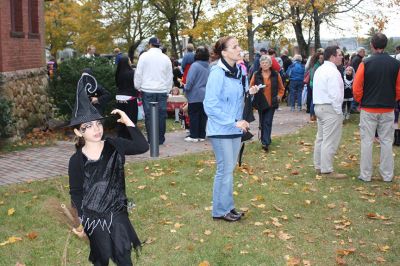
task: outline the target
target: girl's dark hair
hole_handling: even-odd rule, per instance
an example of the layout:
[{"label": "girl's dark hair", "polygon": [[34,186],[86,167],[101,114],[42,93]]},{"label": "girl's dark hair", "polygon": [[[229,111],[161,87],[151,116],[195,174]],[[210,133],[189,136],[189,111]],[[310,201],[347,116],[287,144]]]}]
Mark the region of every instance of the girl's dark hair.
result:
[{"label": "girl's dark hair", "polygon": [[208,61],[210,57],[209,51],[207,47],[203,46],[199,46],[196,50],[194,58],[196,62],[198,60],[203,61]]},{"label": "girl's dark hair", "polygon": [[129,58],[126,56],[122,56],[124,57],[121,57],[118,63],[116,71],[115,78],[116,86],[119,87],[119,76],[123,73],[127,71],[133,70],[132,69],[129,63]]},{"label": "girl's dark hair", "polygon": [[314,66],[319,59],[320,56],[324,54],[321,52],[317,52],[311,57],[310,62],[310,68],[314,67]]},{"label": "girl's dark hair", "polygon": [[[85,144],[85,141],[83,137],[81,137],[75,136],[74,143],[75,141],[75,146],[76,150],[78,150],[82,148]],[[81,124],[73,126],[73,129],[81,130],[80,129]]]},{"label": "girl's dark hair", "polygon": [[214,56],[218,59],[222,57],[222,51],[226,49],[227,47],[227,42],[235,37],[231,36],[224,36],[226,37],[221,37],[216,43],[214,47]]}]

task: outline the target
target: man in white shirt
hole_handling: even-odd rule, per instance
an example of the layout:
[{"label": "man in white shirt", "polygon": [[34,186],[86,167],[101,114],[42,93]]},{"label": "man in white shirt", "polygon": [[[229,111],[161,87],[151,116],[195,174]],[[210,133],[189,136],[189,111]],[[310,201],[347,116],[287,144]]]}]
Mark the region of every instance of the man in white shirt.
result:
[{"label": "man in white shirt", "polygon": [[149,41],[149,50],[141,55],[140,55],[134,77],[134,84],[136,88],[142,92],[142,99],[145,116],[145,122],[148,139],[150,143],[150,125],[151,121],[150,116],[150,102],[158,102],[159,120],[159,144],[162,145],[165,140],[166,123],[167,113],[167,100],[169,91],[172,89],[173,83],[173,74],[171,61],[167,55],[163,54],[160,48],[160,42],[158,38],[152,37]]},{"label": "man in white shirt", "polygon": [[344,86],[342,76],[336,67],[342,63],[343,54],[338,46],[329,46],[324,51],[324,64],[319,67],[314,74],[313,85],[313,101],[317,120],[318,130],[315,143],[314,154],[314,166],[317,172],[332,178],[346,178],[344,174],[335,173],[333,167],[333,159],[340,142],[342,131],[342,123],[343,119],[342,110],[342,104],[344,96]]}]

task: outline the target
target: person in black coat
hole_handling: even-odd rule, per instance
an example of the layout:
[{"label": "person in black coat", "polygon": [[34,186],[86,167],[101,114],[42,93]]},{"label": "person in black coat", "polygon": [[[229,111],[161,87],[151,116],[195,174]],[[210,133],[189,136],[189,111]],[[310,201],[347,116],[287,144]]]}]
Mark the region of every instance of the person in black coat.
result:
[{"label": "person in black coat", "polygon": [[[97,81],[94,77],[94,83],[87,87],[86,91],[90,101],[95,108],[97,109],[100,114],[104,114],[104,111],[108,102],[110,102],[110,101],[112,97],[111,93],[100,84]],[[85,73],[90,75],[93,76],[93,73],[92,69],[90,68],[86,68],[82,70],[82,75]]]},{"label": "person in black coat", "polygon": [[[137,97],[139,96],[139,92],[134,86],[134,71],[131,66],[130,59],[124,55],[119,61],[115,75],[115,80],[117,88],[116,97],[116,108],[124,111],[133,122],[135,124],[137,123],[138,111]],[[130,135],[125,125],[118,124],[117,127],[118,136],[130,139]]]}]

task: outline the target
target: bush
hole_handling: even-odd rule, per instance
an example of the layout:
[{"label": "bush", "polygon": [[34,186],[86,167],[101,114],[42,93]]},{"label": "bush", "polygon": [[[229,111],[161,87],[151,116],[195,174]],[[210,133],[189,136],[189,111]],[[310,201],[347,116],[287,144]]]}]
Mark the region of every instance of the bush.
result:
[{"label": "bush", "polygon": [[9,126],[12,125],[13,121],[12,116],[12,102],[0,96],[0,138],[4,138],[9,136],[10,132],[7,130],[9,130]]},{"label": "bush", "polygon": [[[84,68],[91,68],[94,76],[99,84],[100,84],[105,88],[113,95],[113,99],[115,99],[116,88],[115,81],[115,67],[112,61],[106,58],[99,57],[91,59],[83,58],[74,58],[63,62],[59,64],[57,71],[50,83],[49,94],[54,99],[54,103],[58,109],[58,115],[70,120],[72,112],[71,108],[74,106],[77,83]],[[115,101],[111,101],[104,112],[109,113],[115,105]]]}]

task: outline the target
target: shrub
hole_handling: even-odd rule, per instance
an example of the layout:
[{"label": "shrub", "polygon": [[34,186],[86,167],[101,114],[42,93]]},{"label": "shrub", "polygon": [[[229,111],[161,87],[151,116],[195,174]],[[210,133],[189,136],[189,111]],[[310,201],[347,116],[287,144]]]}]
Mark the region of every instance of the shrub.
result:
[{"label": "shrub", "polygon": [[4,138],[9,136],[10,132],[9,131],[9,126],[11,126],[13,122],[12,115],[12,102],[0,96],[0,138]]},{"label": "shrub", "polygon": [[[116,88],[114,74],[115,76],[115,67],[112,61],[106,58],[99,57],[90,59],[81,57],[82,58],[74,58],[60,63],[57,70],[53,78],[50,82],[49,94],[54,99],[54,103],[58,110],[58,115],[63,117],[66,119],[70,119],[75,100],[76,88],[78,81],[84,68],[91,68],[94,76],[99,84],[100,84],[105,88],[113,95],[113,99],[115,99]],[[104,112],[109,113],[115,105],[115,101],[111,101]]]}]

